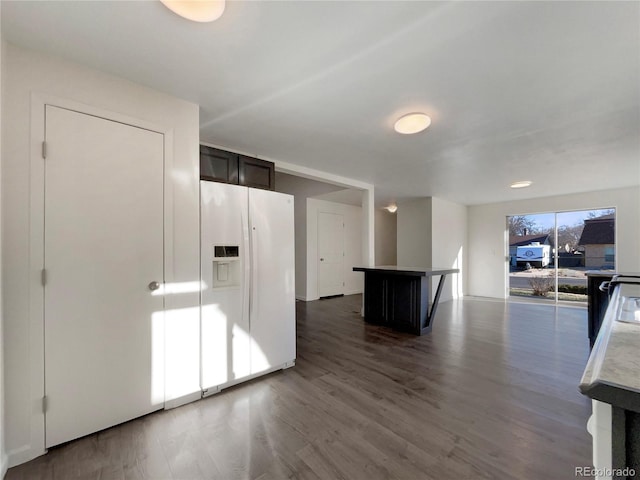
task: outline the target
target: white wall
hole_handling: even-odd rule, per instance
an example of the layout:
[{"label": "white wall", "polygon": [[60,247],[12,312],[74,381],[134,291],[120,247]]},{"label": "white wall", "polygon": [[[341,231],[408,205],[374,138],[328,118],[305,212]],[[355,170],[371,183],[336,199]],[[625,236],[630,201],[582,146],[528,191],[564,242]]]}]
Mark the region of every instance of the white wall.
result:
[{"label": "white wall", "polygon": [[448,275],[441,296],[441,301],[462,297],[465,290],[464,280],[466,279],[467,219],[467,206],[432,197],[432,267],[437,268],[457,268],[461,272]]},{"label": "white wall", "polygon": [[347,189],[354,189],[362,191],[362,205],[363,223],[362,246],[362,259],[360,264],[364,266],[373,266],[375,261],[375,209],[374,205],[375,197],[375,185],[364,182],[293,164],[272,159],[268,159],[275,162],[276,172],[280,172],[341,186]]},{"label": "white wall", "polygon": [[[32,118],[32,108],[42,96],[80,103],[90,108],[111,112],[164,127],[166,143],[167,172],[165,215],[165,281],[178,283],[199,281],[199,221],[198,174],[199,113],[197,105],[182,101],[125,80],[52,57],[6,45],[3,70],[3,116],[12,120],[2,124],[2,227],[3,237],[2,260],[4,336],[6,375],[6,443],[10,466],[20,463],[44,452],[44,418],[39,408],[44,389],[42,323],[33,307],[38,296],[43,296],[38,277],[42,265],[33,260],[33,245],[43,242],[30,229],[38,206],[31,205],[33,178],[31,160],[36,158],[41,139],[32,139],[31,133],[39,118]],[[167,339],[180,338],[183,344],[167,344],[167,401],[199,390],[199,362],[198,337],[185,337],[187,333],[197,335],[199,325],[198,310],[199,292],[166,296],[166,307],[170,313],[166,325]]]},{"label": "white wall", "polygon": [[342,190],[343,187],[283,173],[277,172],[275,181],[276,191],[290,194],[294,196],[294,219],[295,241],[295,264],[296,298],[303,300],[307,299],[307,198],[329,192]]},{"label": "white wall", "polygon": [[345,285],[344,295],[363,293],[363,277],[361,272],[353,272],[353,266],[362,265],[363,259],[363,208],[355,206],[325,201],[309,197],[307,201],[307,300],[318,300],[318,283],[317,279],[318,271],[317,261],[318,239],[317,220],[319,212],[332,213],[344,215],[345,231],[344,229],[345,243],[344,272]]},{"label": "white wall", "polygon": [[409,266],[430,268],[432,264],[432,221],[431,217],[432,209],[432,201],[430,196],[409,201],[405,201],[398,205],[397,216],[397,262],[399,266]]},{"label": "white wall", "polygon": [[[2,279],[0,274],[0,478],[4,478],[8,465],[8,461],[5,446],[5,393],[4,370],[4,344],[3,333],[4,325],[2,307]],[[2,129],[2,79],[3,63],[4,57],[2,53],[4,46],[1,42],[2,35],[0,29],[0,133]],[[2,211],[2,155],[2,141],[0,136],[0,217]],[[2,219],[0,219],[0,252],[2,252]],[[2,259],[0,254],[0,272],[2,269]],[[0,2],[0,26],[1,24],[1,9],[2,6]]]},{"label": "white wall", "polygon": [[469,277],[467,294],[475,296],[503,298],[508,297],[507,280],[508,265],[506,259],[508,255],[506,217],[511,215],[578,210],[585,210],[616,207],[616,267],[618,271],[640,272],[640,186],[622,189],[597,191],[585,193],[524,200],[520,201],[472,206],[468,207],[468,234],[469,244],[468,267]]},{"label": "white wall", "polygon": [[[397,209],[397,251],[398,265],[402,266],[423,267],[439,269],[454,268],[460,269],[460,273],[447,275],[440,302],[464,296],[466,276],[467,210],[466,206],[433,197],[426,197],[401,203]],[[434,294],[441,277],[434,277],[432,288]]]},{"label": "white wall", "polygon": [[397,217],[395,213],[391,213],[383,209],[378,209],[375,213],[375,265],[396,265],[397,259]]},{"label": "white wall", "polygon": [[[364,189],[362,193],[362,209],[363,219],[362,228],[363,232],[362,241],[362,258],[358,265],[365,266],[375,266],[375,197],[373,185],[370,188]],[[364,275],[361,271],[358,278],[362,278],[362,286],[364,283]],[[362,315],[364,315],[364,295],[363,300]]]}]

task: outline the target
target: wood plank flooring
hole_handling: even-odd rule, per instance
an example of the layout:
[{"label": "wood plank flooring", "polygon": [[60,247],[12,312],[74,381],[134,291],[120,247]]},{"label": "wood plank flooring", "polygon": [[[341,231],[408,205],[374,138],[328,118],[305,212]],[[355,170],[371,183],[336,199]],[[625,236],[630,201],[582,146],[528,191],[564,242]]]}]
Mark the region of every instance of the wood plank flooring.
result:
[{"label": "wood plank flooring", "polygon": [[431,335],[418,337],[364,324],[359,314],[361,295],[304,303],[298,302],[298,358],[296,367],[233,388],[203,400],[175,409],[155,413],[50,450],[49,454],[9,470],[6,480],[20,480],[238,479],[261,480],[300,479],[342,479],[346,480],[411,479],[549,479],[574,478],[574,467],[590,465],[590,437],[585,428],[591,403],[576,390],[588,354],[586,309],[468,299],[440,304]]}]

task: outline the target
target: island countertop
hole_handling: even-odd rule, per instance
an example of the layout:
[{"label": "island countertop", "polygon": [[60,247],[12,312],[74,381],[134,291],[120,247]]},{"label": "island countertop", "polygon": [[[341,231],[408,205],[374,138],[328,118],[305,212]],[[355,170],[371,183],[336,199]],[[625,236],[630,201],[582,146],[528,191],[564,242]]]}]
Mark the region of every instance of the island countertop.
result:
[{"label": "island countertop", "polygon": [[353,271],[371,272],[375,273],[375,272],[387,274],[392,274],[414,276],[425,276],[444,275],[452,273],[458,273],[460,269],[451,268],[447,269],[441,268],[415,267],[394,266],[384,266],[362,267],[353,267]]},{"label": "island countertop", "polygon": [[635,411],[640,411],[640,322],[634,320],[640,313],[640,284],[635,285],[621,284],[617,288],[612,298],[597,339],[588,361],[579,387],[582,393],[594,399]]}]

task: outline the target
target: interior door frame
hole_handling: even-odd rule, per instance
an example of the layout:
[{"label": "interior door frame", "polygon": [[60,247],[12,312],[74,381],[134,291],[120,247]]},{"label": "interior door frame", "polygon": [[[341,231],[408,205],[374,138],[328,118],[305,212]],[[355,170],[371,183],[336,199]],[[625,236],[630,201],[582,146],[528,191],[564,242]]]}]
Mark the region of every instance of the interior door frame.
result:
[{"label": "interior door frame", "polygon": [[13,460],[19,462],[26,461],[47,452],[45,445],[45,420],[44,409],[38,406],[44,404],[45,386],[44,317],[44,288],[41,283],[41,272],[44,266],[45,172],[42,146],[45,138],[45,106],[49,105],[93,116],[162,134],[164,145],[163,215],[164,227],[164,279],[165,283],[174,282],[173,257],[173,198],[171,177],[167,173],[172,171],[173,163],[173,129],[120,113],[53,95],[32,92],[30,100],[30,190],[29,223],[30,230],[29,265],[29,339],[31,411],[29,448],[15,454]]}]

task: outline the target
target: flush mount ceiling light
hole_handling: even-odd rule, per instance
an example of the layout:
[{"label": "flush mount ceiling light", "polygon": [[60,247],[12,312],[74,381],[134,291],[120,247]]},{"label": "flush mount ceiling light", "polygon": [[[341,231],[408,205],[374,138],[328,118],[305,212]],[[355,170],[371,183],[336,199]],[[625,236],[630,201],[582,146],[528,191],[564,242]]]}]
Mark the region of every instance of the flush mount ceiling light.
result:
[{"label": "flush mount ceiling light", "polygon": [[225,7],[225,0],[160,0],[165,6],[178,15],[189,20],[197,22],[211,22],[216,20],[223,14]]},{"label": "flush mount ceiling light", "polygon": [[391,213],[395,213],[396,212],[398,208],[397,205],[393,204],[386,207],[383,207]]},{"label": "flush mount ceiling light", "polygon": [[520,188],[524,188],[528,187],[532,185],[532,181],[527,181],[521,181],[515,182],[510,185],[511,188],[516,189]]},{"label": "flush mount ceiling light", "polygon": [[414,134],[422,131],[429,127],[431,123],[431,118],[423,113],[411,113],[401,117],[395,122],[394,127],[395,131],[402,134]]}]

